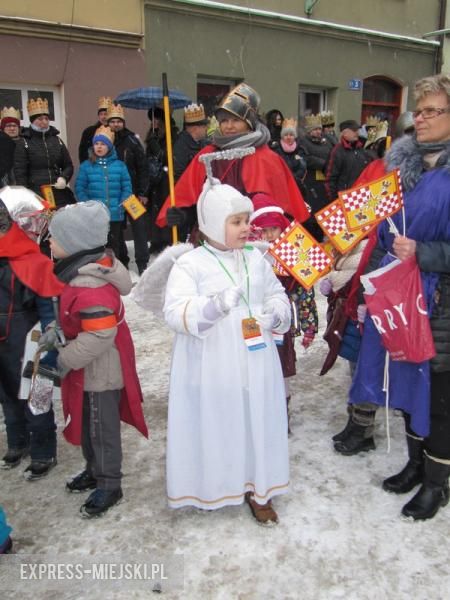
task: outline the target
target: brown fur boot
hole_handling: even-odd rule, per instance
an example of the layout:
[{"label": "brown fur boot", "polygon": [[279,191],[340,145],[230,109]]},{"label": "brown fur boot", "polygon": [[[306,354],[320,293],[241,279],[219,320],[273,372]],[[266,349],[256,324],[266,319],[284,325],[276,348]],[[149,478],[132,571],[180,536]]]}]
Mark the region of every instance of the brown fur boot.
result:
[{"label": "brown fur boot", "polygon": [[266,525],[272,525],[278,523],[278,516],[273,508],[271,500],[263,505],[257,503],[254,499],[253,493],[248,491],[245,495],[245,500],[249,505],[252,513],[255,519],[260,523]]}]

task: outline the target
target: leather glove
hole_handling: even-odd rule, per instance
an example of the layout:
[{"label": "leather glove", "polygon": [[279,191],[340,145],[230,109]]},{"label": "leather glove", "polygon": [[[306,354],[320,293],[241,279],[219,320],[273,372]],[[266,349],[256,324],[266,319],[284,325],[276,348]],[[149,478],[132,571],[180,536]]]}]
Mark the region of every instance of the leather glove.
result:
[{"label": "leather glove", "polygon": [[367,305],[365,304],[359,304],[357,308],[357,318],[359,323],[364,323],[366,317],[367,311]]},{"label": "leather glove", "polygon": [[326,279],[321,279],[319,285],[319,289],[322,295],[327,296],[331,293],[332,289],[332,285],[329,279],[325,278]]},{"label": "leather glove", "polygon": [[215,296],[213,300],[216,307],[222,314],[228,314],[232,308],[236,307],[239,303],[242,296],[242,290],[240,286],[234,286],[224,290]]},{"label": "leather glove", "polygon": [[54,184],[54,188],[57,189],[61,190],[66,188],[66,182],[65,178],[60,176],[59,178],[58,176],[56,183]]},{"label": "leather glove", "polygon": [[176,207],[171,207],[167,209],[166,218],[168,227],[178,226],[182,226],[186,222],[187,218],[186,214],[184,210]]},{"label": "leather glove", "polygon": [[309,348],[313,341],[315,337],[315,333],[313,329],[309,329],[304,332],[304,333],[302,341],[302,345],[305,349]]},{"label": "leather glove", "polygon": [[255,315],[255,319],[259,324],[262,329],[266,330],[271,331],[276,328],[280,324],[280,320],[278,316],[272,311],[262,313],[261,315]]}]

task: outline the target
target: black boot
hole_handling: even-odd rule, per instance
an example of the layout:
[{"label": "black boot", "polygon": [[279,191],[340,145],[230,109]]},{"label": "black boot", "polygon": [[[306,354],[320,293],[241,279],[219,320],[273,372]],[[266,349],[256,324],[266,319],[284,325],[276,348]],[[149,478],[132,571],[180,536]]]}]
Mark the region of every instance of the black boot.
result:
[{"label": "black boot", "polygon": [[406,435],[409,459],[405,467],[399,473],[384,480],[382,486],[384,490],[390,492],[398,494],[406,493],[410,491],[417,485],[423,482],[424,468],[423,440]]},{"label": "black boot", "polygon": [[407,517],[411,517],[415,520],[423,520],[433,518],[440,508],[447,505],[449,501],[449,484],[450,466],[436,461],[425,455],[425,464],[423,484],[417,493],[402,509],[402,514]]},{"label": "black boot", "polygon": [[351,414],[351,407],[349,411],[348,409],[348,413],[349,415],[348,420],[343,430],[333,436],[332,439],[335,442],[339,442],[345,440],[348,435],[349,435],[351,427],[350,426],[352,421]]},{"label": "black boot", "polygon": [[365,410],[352,406],[352,412],[350,420],[347,426],[347,430],[346,437],[334,443],[334,449],[341,454],[346,455],[353,455],[372,450],[376,448],[373,436],[374,423],[376,412],[375,410]]}]

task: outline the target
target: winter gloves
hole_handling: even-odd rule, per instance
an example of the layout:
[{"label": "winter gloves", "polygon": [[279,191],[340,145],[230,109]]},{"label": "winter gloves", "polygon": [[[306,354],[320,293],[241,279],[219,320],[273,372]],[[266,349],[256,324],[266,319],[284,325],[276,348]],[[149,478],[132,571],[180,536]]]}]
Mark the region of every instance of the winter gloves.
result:
[{"label": "winter gloves", "polygon": [[271,331],[275,329],[280,326],[280,318],[273,312],[273,308],[268,309],[260,315],[255,315],[256,320],[262,329],[266,330]]},{"label": "winter gloves", "polygon": [[49,352],[53,350],[56,350],[63,345],[59,337],[58,333],[56,329],[56,322],[52,321],[46,328],[45,333],[42,334],[38,342],[38,347],[40,352]]},{"label": "winter gloves", "polygon": [[167,209],[166,217],[167,221],[167,225],[170,227],[177,226],[182,226],[186,222],[187,218],[185,211],[179,208],[175,207],[171,207]]},{"label": "winter gloves", "polygon": [[359,304],[357,308],[357,318],[359,323],[364,323],[366,317],[367,311],[367,305],[365,304]]},{"label": "winter gloves", "polygon": [[212,327],[215,322],[229,313],[231,309],[238,305],[243,294],[242,288],[239,286],[234,286],[224,290],[211,298],[205,305],[203,309],[203,316],[207,322],[200,322],[198,326],[200,331],[203,332]]},{"label": "winter gloves", "polygon": [[315,333],[314,328],[309,328],[311,329],[308,329],[304,332],[302,342],[302,346],[306,349],[308,349],[312,343],[315,337]]},{"label": "winter gloves", "polygon": [[323,279],[321,279],[319,285],[319,289],[322,295],[327,296],[331,293],[332,289],[332,285],[331,281],[327,278]]},{"label": "winter gloves", "polygon": [[58,176],[56,183],[54,184],[54,188],[57,189],[61,190],[66,188],[66,182],[65,178],[60,176],[59,178]]}]

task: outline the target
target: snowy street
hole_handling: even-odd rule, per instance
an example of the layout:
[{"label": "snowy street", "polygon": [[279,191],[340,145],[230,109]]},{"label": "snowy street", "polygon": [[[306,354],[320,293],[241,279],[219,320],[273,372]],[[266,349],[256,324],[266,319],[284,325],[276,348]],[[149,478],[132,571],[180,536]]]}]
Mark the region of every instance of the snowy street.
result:
[{"label": "snowy street", "polygon": [[[292,383],[291,492],[274,500],[281,524],[270,528],[257,525],[247,505],[210,512],[193,509],[168,510],[165,495],[165,443],[168,382],[172,334],[166,327],[126,298],[127,319],[135,341],[138,369],[145,395],[145,412],[151,433],[149,442],[125,425],[123,429],[123,481],[124,501],[99,520],[82,520],[78,512],[84,496],[66,493],[63,483],[83,467],[80,450],[59,437],[58,466],[44,479],[30,484],[22,478],[23,467],[1,472],[1,502],[14,529],[12,534],[16,553],[42,555],[49,553],[82,556],[148,553],[155,557],[173,552],[184,556],[184,590],[162,593],[165,598],[254,600],[264,598],[314,600],[449,599],[450,569],[448,558],[448,541],[450,533],[450,508],[442,509],[430,522],[410,522],[399,518],[401,507],[412,494],[403,497],[386,494],[381,488],[381,479],[398,471],[404,464],[406,455],[402,418],[390,415],[391,451],[388,455],[384,410],[377,414],[376,451],[352,457],[339,456],[332,448],[331,437],[346,424],[346,395],[350,381],[346,361],[340,361],[324,379],[317,376],[326,353],[326,345],[320,334],[308,351],[298,350],[297,375]],[[126,583],[115,593],[90,592],[85,582],[74,584],[71,592],[51,591],[38,598],[54,599],[153,598],[149,591],[132,591]],[[2,598],[27,598],[34,586],[18,580],[13,591]],[[325,302],[318,292],[322,332],[324,325]],[[5,433],[2,427],[1,451],[5,451]]]}]

